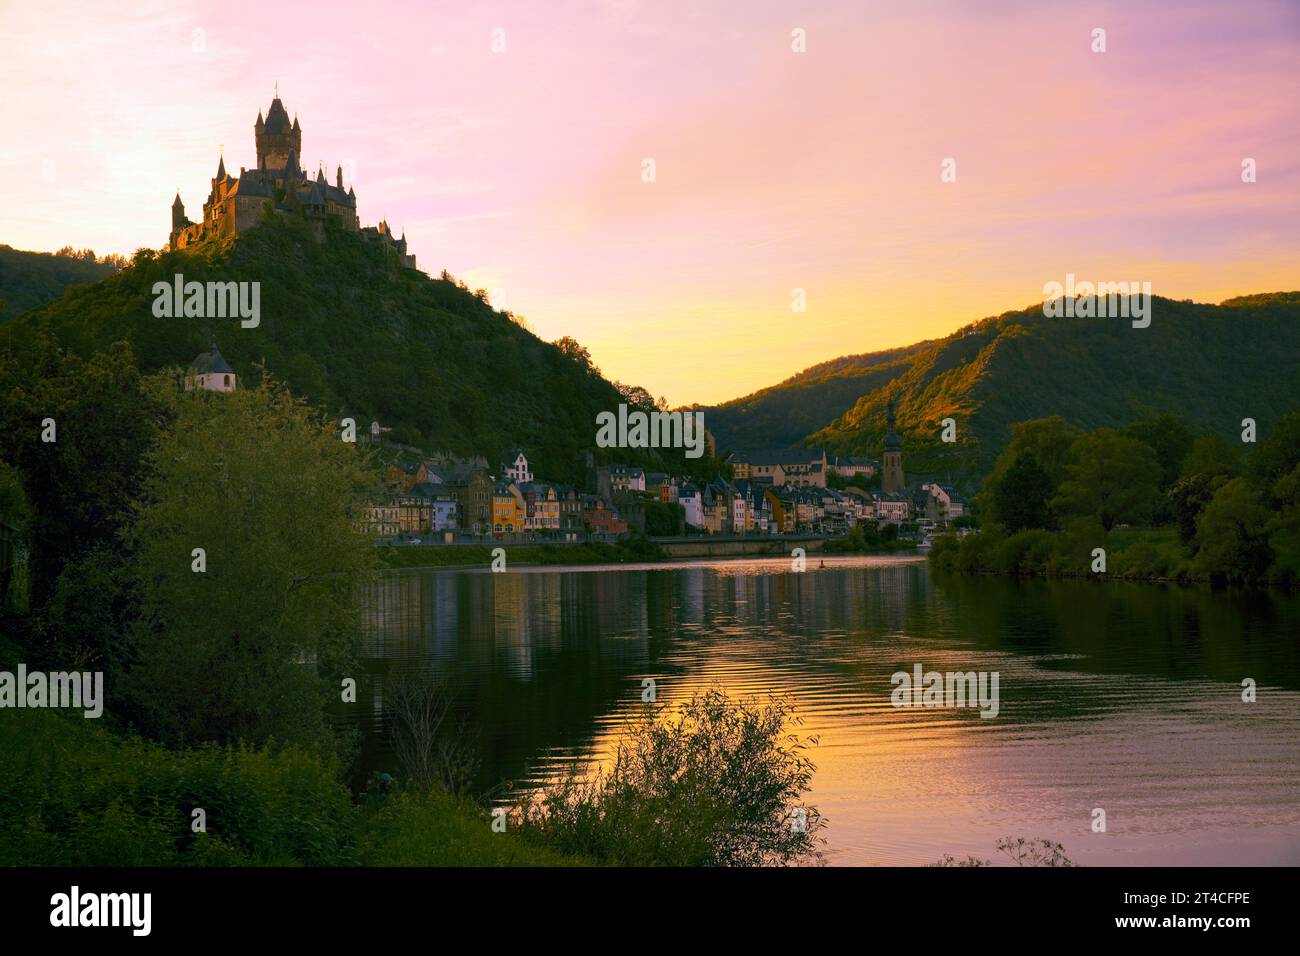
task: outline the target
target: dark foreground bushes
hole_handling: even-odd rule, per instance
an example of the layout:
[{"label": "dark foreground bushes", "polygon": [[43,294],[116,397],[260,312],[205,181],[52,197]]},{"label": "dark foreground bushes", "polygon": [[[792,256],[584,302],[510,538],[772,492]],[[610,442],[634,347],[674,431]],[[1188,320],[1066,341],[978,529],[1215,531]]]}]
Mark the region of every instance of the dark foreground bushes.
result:
[{"label": "dark foreground bushes", "polygon": [[651,710],[618,741],[612,764],[583,776],[568,776],[518,807],[515,814],[527,837],[563,852],[615,864],[737,866],[780,865],[817,860],[823,821],[816,808],[803,804],[814,768],[806,753],[812,742],[787,731],[795,723],[790,702],[775,698],[765,702],[735,702],[717,688],[696,696],[678,708]]},{"label": "dark foreground bushes", "polygon": [[[817,861],[823,819],[801,800],[809,789],[813,766],[805,754],[810,742],[786,731],[793,719],[788,702],[736,703],[717,690],[701,694],[673,712],[652,712],[620,739],[613,766],[586,777],[564,779],[518,810],[504,832],[497,832],[486,809],[432,786],[382,796],[370,792],[354,803],[335,762],[293,747],[206,746],[175,751],[134,736],[116,737],[107,727],[74,713],[34,709],[0,709],[0,866],[365,865],[475,866],[621,864],[648,865],[767,865]],[[195,832],[196,809],[202,810],[206,832]]]},{"label": "dark foreground bushes", "polygon": [[[358,806],[338,779],[335,763],[294,748],[205,747],[172,751],[136,737],[117,738],[93,720],[54,711],[0,709],[0,866],[33,865],[81,867],[207,865],[335,866],[346,865],[552,865],[581,862],[521,840],[516,833],[492,833],[488,812],[438,791],[365,797]],[[205,811],[206,833],[194,833],[194,809]]]},{"label": "dark foreground bushes", "polygon": [[[348,790],[338,783],[334,765],[302,751],[210,746],[174,752],[135,737],[116,738],[92,720],[49,710],[0,710],[0,865],[124,866],[171,865],[339,865],[354,861],[355,817]],[[193,831],[195,808],[204,810],[207,833]]]}]

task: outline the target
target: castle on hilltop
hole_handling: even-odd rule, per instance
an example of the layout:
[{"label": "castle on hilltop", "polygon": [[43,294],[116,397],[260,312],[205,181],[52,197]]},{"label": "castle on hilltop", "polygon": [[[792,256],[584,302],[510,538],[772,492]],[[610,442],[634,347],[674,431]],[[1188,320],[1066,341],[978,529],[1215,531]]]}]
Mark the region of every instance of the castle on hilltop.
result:
[{"label": "castle on hilltop", "polygon": [[256,169],[241,168],[238,178],[227,173],[222,155],[203,212],[203,221],[195,223],[187,219],[179,190],[172,206],[172,225],[168,249],[177,250],[212,237],[232,237],[246,232],[271,215],[303,215],[321,240],[325,235],[325,226],[329,221],[393,249],[404,267],[415,268],[415,256],[408,254],[405,237],[396,238],[385,220],[376,227],[361,227],[357,211],[357,200],[352,186],[344,191],[342,167],[338,168],[335,184],[328,183],[322,167],[313,180],[300,168],[302,131],[296,115],[291,123],[279,96],[274,97],[264,120],[260,110],[254,128],[257,159]]}]

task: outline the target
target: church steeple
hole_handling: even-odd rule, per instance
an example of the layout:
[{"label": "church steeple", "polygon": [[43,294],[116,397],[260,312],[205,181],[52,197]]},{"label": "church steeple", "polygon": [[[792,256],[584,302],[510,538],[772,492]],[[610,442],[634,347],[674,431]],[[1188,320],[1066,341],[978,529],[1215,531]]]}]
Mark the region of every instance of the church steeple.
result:
[{"label": "church steeple", "polygon": [[905,480],[902,466],[901,439],[896,429],[895,402],[891,398],[887,405],[886,426],[881,483],[882,491],[886,493],[902,493],[905,488]]}]

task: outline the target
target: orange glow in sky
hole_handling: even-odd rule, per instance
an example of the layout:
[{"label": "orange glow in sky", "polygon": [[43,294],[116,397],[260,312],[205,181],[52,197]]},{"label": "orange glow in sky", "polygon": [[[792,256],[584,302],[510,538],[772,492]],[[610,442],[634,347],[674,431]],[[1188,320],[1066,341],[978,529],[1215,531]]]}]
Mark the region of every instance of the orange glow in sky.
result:
[{"label": "orange glow in sky", "polygon": [[[369,3],[363,7],[235,2],[5,4],[0,10],[0,242],[28,250],[73,246],[125,253],[166,242],[171,199],[178,187],[192,218],[199,214],[223,144],[227,167],[255,164],[252,124],[277,84],[286,107],[302,121],[305,168],[352,169],[363,224],[387,217],[431,275],[446,269],[522,316],[542,338],[577,337],[609,377],[643,386],[675,403],[722,401],[773,383],[818,361],[944,335],[973,320],[1041,300],[1043,283],[1066,276],[1151,281],[1154,294],[1212,302],[1240,293],[1300,288],[1300,11],[1286,1],[1055,4],[1005,0],[986,2],[678,4],[632,0],[560,3]],[[1257,182],[1241,182],[1242,159],[1256,160]],[[1106,29],[1107,51],[1093,53],[1092,30]],[[940,181],[945,158],[956,160],[956,182]],[[807,312],[792,312],[793,289],[805,290]],[[805,30],[806,52],[792,50],[793,30]],[[654,160],[655,181],[642,181],[645,159]]]}]

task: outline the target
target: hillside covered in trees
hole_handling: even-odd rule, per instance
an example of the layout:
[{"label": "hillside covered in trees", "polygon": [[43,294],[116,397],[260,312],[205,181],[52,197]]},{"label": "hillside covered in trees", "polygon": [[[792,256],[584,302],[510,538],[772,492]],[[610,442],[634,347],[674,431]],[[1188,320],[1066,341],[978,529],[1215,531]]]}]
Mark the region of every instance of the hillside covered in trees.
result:
[{"label": "hillside covered in trees", "polygon": [[[392,441],[431,450],[483,455],[494,465],[503,449],[525,446],[537,474],[557,480],[581,481],[581,453],[594,444],[596,414],[629,399],[644,400],[648,393],[606,381],[576,341],[545,342],[447,276],[436,279],[400,266],[385,250],[352,233],[337,231],[317,243],[301,223],[270,222],[236,239],[163,254],[141,249],[128,268],[93,285],[72,287],[58,299],[10,320],[6,348],[27,349],[45,329],[64,347],[85,359],[120,339],[129,342],[142,374],[189,363],[215,343],[246,385],[256,385],[263,368],[333,417],[353,416],[361,429],[378,418]],[[260,282],[260,325],[244,329],[237,318],[155,318],[153,284],[172,281],[179,273],[187,281]],[[653,454],[614,450],[618,460],[683,469],[681,458],[669,463]]]},{"label": "hillside covered in trees", "polygon": [[[1014,422],[1055,415],[1080,428],[1119,427],[1164,413],[1230,437],[1247,416],[1264,427],[1296,406],[1300,388],[1300,291],[1239,297],[1216,306],[1154,298],[1150,327],[1134,328],[1126,318],[1044,318],[1040,305],[974,323],[943,339],[896,351],[842,359],[816,367],[781,384],[704,412],[723,448],[766,448],[777,437],[788,445],[824,446],[831,455],[879,454],[887,401],[895,399],[910,472],[932,471],[982,477],[1009,440]],[[958,443],[953,447],[939,444],[940,421],[949,417],[956,419]],[[778,436],[774,422],[783,420],[791,426]]]},{"label": "hillside covered in trees", "polygon": [[56,253],[21,251],[0,243],[0,300],[5,306],[0,315],[13,316],[58,297],[70,286],[98,281],[124,266],[125,262],[115,254],[97,258],[92,250],[77,251],[68,247]]}]

